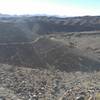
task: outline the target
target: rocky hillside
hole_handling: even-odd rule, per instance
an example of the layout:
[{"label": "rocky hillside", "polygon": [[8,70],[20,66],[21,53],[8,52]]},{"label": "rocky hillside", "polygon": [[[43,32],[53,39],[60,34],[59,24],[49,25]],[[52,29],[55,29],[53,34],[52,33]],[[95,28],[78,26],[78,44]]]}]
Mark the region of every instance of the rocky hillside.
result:
[{"label": "rocky hillside", "polygon": [[63,71],[80,71],[78,70],[86,71],[99,70],[100,61],[96,58],[84,52],[77,48],[70,45],[67,45],[57,41],[55,41],[45,37],[44,39],[44,37],[34,42],[10,43],[5,44],[3,43],[0,44],[0,62],[2,63],[6,63],[21,66],[35,68],[59,69]]},{"label": "rocky hillside", "polygon": [[[79,36],[84,34],[78,31],[99,31],[100,27],[100,17],[98,16],[87,16],[83,17],[63,18],[52,17],[40,16],[1,16],[0,19],[0,63],[4,63],[21,66],[35,68],[40,68],[55,69],[59,69],[63,71],[78,71],[82,70],[83,71],[87,71],[100,70],[100,60],[93,52],[88,54],[88,52],[75,45],[74,46],[74,41],[72,41],[72,37],[77,40],[81,37]],[[66,38],[62,43],[61,38],[62,38],[61,35],[63,35],[66,34]],[[84,33],[88,35],[92,33],[91,32]],[[50,36],[50,34],[54,34],[54,36]],[[56,39],[58,35],[60,38]],[[69,34],[68,32],[73,32]],[[76,38],[78,35],[78,39]],[[80,39],[83,40],[83,38]],[[96,33],[95,36],[97,35]],[[64,36],[63,39],[65,38]]]},{"label": "rocky hillside", "polygon": [[73,72],[75,73],[69,72],[71,73],[63,72],[56,70],[52,71],[44,69],[36,69],[21,67],[8,65],[4,64],[0,64],[0,99],[3,100],[41,100],[63,100],[67,98],[69,100],[77,100],[77,98],[81,98],[81,97],[85,98],[82,100],[89,100],[90,97],[96,97],[96,100],[100,100],[100,72],[89,73],[79,72]]}]

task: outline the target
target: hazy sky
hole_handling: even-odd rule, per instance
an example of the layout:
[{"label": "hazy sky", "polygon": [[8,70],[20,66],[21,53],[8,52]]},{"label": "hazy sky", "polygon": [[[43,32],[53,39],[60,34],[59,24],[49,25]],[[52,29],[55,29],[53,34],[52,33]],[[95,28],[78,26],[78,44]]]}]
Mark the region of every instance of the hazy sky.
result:
[{"label": "hazy sky", "polygon": [[23,15],[24,14],[42,14],[53,15],[68,16],[76,16],[91,15],[100,15],[100,0],[0,0],[0,13],[7,14],[15,14],[19,15],[19,14]]}]

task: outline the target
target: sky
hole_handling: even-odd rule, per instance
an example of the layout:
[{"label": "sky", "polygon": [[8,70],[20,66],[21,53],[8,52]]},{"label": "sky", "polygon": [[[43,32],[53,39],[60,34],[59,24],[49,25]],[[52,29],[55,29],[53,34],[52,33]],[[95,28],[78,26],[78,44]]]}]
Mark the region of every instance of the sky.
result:
[{"label": "sky", "polygon": [[100,15],[100,0],[0,0],[0,13],[3,14],[20,15],[25,15],[23,14],[28,15],[48,15],[65,16],[81,16],[94,15],[92,16],[96,15]]}]

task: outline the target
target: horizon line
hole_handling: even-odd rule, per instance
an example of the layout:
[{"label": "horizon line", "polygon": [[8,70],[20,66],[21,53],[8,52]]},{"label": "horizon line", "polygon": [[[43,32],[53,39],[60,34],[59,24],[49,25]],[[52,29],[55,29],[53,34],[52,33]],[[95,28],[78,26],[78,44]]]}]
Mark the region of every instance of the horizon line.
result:
[{"label": "horizon line", "polygon": [[12,14],[4,13],[0,13],[0,17],[1,15],[8,16],[41,16],[54,17],[65,17],[63,18],[68,17],[88,17],[86,16],[90,17],[94,16],[92,17],[99,16],[100,16],[100,15],[89,15],[91,14],[87,15],[77,15],[73,16],[75,15],[70,16],[68,15],[69,16],[65,15],[58,15],[54,14],[56,15],[52,14],[27,14],[29,13],[25,14]]}]

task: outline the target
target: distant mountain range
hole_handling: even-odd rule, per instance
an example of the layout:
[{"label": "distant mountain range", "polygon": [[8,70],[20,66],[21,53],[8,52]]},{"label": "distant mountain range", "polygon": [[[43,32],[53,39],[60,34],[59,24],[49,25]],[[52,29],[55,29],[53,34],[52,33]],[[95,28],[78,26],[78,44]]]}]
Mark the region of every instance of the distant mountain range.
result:
[{"label": "distant mountain range", "polygon": [[[50,16],[13,16],[5,15],[1,15],[0,18],[0,27],[1,29],[3,24],[4,25],[6,24],[5,28],[9,30],[11,25],[12,26],[15,28],[19,28],[22,31],[26,32],[26,30],[31,33],[46,34],[54,33],[65,32],[73,32],[88,31],[100,30],[100,16],[92,16],[76,17],[72,17],[62,18]],[[8,24],[9,26],[9,27],[7,26]],[[16,33],[16,30],[15,31]]]}]

